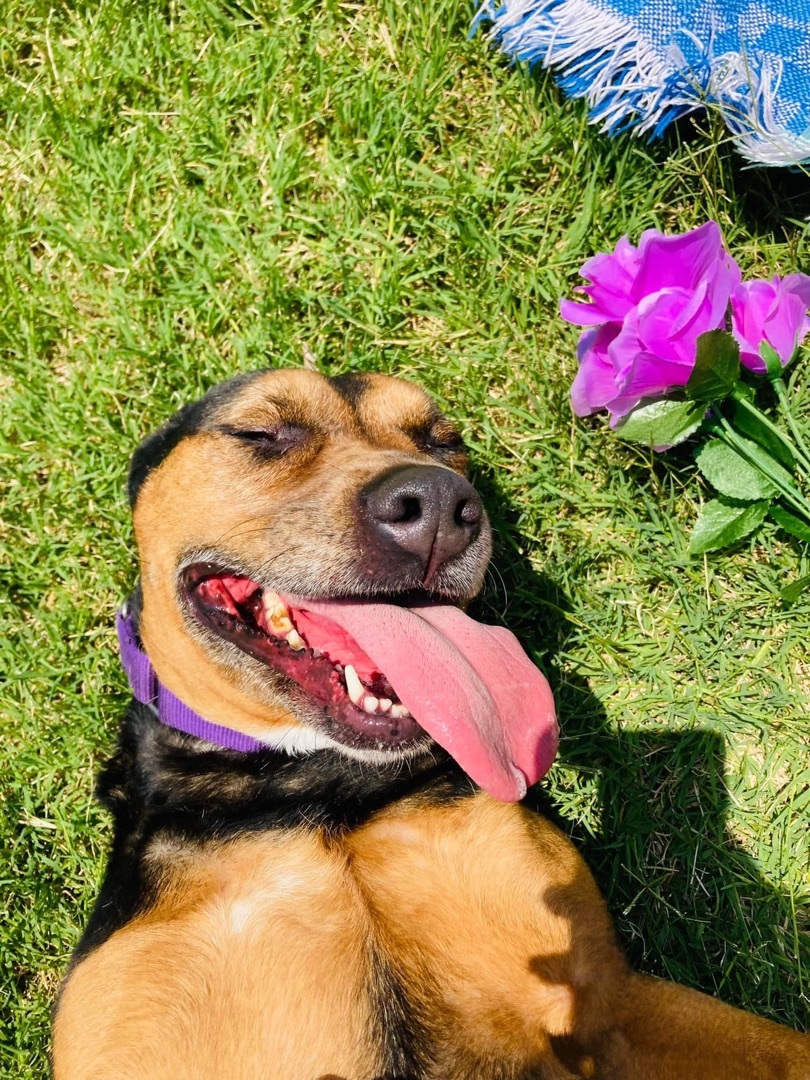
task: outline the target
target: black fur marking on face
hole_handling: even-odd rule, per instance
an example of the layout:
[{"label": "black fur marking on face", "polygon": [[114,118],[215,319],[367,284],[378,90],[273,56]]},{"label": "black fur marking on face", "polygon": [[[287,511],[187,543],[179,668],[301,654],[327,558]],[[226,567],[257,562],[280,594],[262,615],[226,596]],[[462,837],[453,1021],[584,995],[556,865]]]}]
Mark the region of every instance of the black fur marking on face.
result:
[{"label": "black fur marking on face", "polygon": [[133,455],[128,478],[127,489],[130,507],[134,508],[142,485],[152,471],[161,465],[183,439],[202,430],[215,412],[227,403],[255,379],[268,373],[269,369],[263,369],[253,372],[243,373],[213,388],[200,399],[183,407],[161,428],[143,440]]},{"label": "black fur marking on face", "polygon": [[368,388],[370,379],[367,375],[358,373],[349,373],[332,377],[328,380],[334,388],[349,405],[354,409]]}]

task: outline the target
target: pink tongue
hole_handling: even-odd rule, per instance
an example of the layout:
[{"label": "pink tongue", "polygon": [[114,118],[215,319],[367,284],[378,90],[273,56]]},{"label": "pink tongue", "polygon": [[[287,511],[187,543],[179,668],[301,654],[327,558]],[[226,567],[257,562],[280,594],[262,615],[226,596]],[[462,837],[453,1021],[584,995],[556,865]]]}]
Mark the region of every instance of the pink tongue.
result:
[{"label": "pink tongue", "polygon": [[291,605],[338,624],[385,674],[401,700],[421,726],[454,757],[468,775],[495,798],[505,802],[516,801],[550,768],[557,750],[558,731],[552,694],[545,678],[527,657],[514,635],[507,629],[479,624],[451,605],[429,606],[410,609],[384,604],[290,599]]}]

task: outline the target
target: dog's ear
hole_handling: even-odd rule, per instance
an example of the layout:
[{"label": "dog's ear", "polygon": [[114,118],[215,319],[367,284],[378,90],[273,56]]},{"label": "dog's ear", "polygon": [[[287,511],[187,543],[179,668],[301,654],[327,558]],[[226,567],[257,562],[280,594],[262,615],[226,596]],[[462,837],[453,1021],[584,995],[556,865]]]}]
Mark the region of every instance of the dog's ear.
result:
[{"label": "dog's ear", "polygon": [[162,427],[142,441],[133,455],[128,476],[127,490],[130,507],[134,508],[139,492],[148,475],[164,461],[181,440],[198,429],[203,416],[203,403],[205,399],[185,405]]}]

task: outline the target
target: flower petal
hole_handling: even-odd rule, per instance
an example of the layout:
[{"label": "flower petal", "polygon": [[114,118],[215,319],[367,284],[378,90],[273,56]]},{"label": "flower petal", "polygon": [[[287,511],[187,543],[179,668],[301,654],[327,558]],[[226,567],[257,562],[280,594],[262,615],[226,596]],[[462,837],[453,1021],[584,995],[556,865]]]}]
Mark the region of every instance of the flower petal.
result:
[{"label": "flower petal", "polygon": [[790,361],[798,345],[799,333],[804,323],[807,311],[807,306],[800,296],[795,293],[781,291],[763,324],[763,331],[765,339],[777,352],[784,366]]},{"label": "flower petal", "polygon": [[649,353],[641,352],[632,362],[615,380],[619,392],[606,404],[612,414],[622,415],[637,405],[642,399],[660,397],[670,389],[684,386],[689,378],[693,365],[670,361],[664,361],[659,357]]},{"label": "flower petal", "polygon": [[784,278],[782,284],[785,291],[796,294],[802,299],[805,310],[804,317],[798,331],[798,340],[797,345],[801,343],[810,331],[810,316],[808,312],[810,308],[810,276],[800,273],[794,273]]},{"label": "flower petal", "polygon": [[616,395],[615,372],[608,356],[608,347],[618,331],[617,325],[609,323],[581,335],[577,349],[579,368],[571,388],[571,402],[574,413],[579,416],[584,416],[604,408],[608,400]]},{"label": "flower petal", "polygon": [[764,373],[765,367],[759,353],[759,347],[764,337],[764,323],[776,299],[776,288],[772,282],[763,280],[740,283],[731,294],[732,332],[740,346],[742,363],[755,372]]},{"label": "flower petal", "polygon": [[760,346],[764,340],[776,351],[783,365],[789,362],[799,343],[810,330],[808,307],[810,303],[810,278],[802,274],[793,274],[782,280],[776,275],[771,281],[757,280],[739,285],[732,295],[732,330],[741,347],[741,360],[752,371],[763,374],[766,369],[760,354]]},{"label": "flower petal", "polygon": [[733,284],[740,280],[740,273],[736,263],[725,250],[720,229],[716,222],[710,221],[700,227],[680,236],[666,236],[655,230],[648,230],[643,234],[639,245],[640,263],[638,274],[634,283],[632,296],[637,302],[643,297],[662,289],[675,287],[692,289],[711,271],[721,265],[727,268]]},{"label": "flower petal", "polygon": [[590,326],[609,321],[621,320],[634,304],[630,296],[639,263],[638,252],[625,235],[618,242],[613,253],[600,253],[589,260],[581,267],[580,274],[592,283],[578,290],[590,297],[590,303],[563,300],[560,305],[561,316],[567,321],[577,325]]},{"label": "flower petal", "polygon": [[568,299],[562,299],[559,306],[561,317],[568,322],[580,326],[595,326],[608,321],[607,315],[596,304],[579,302]]},{"label": "flower petal", "polygon": [[786,276],[782,281],[782,287],[784,291],[799,295],[805,304],[806,308],[810,309],[810,276],[802,273],[796,273]]},{"label": "flower petal", "polygon": [[638,305],[638,332],[640,341],[644,350],[662,359],[694,364],[697,335],[703,331],[711,307],[707,294],[707,285],[704,281],[694,291],[681,288],[669,288],[644,298]]}]

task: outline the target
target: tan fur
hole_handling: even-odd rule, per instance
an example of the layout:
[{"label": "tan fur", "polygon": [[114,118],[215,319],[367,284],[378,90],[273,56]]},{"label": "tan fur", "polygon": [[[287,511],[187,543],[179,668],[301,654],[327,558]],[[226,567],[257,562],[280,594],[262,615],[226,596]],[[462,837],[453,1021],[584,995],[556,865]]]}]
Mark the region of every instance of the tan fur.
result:
[{"label": "tan fur", "polygon": [[367,1042],[372,1020],[366,990],[370,977],[365,906],[341,856],[332,852],[315,833],[286,833],[261,836],[204,851],[169,869],[160,901],[150,912],[116,933],[80,965],[69,982],[57,1015],[54,1037],[56,1080],[254,1080],[266,1077],[294,1080],[333,1073],[359,1079],[373,1076],[377,1067]]},{"label": "tan fur", "polygon": [[431,1039],[430,1080],[498,1076],[637,1080],[803,1080],[810,1075],[810,1046],[804,1037],[680,987],[629,973],[591,876],[570,843],[551,824],[521,807],[500,805],[483,796],[430,810],[415,800],[396,805],[341,841],[328,844],[310,834],[265,835],[190,854],[180,863],[167,851],[168,875],[159,906],[117,933],[81,964],[69,982],[56,1022],[56,1080],[95,1080],[126,1075],[143,1080],[260,1080],[271,1060],[278,1080],[307,1080],[324,1074],[372,1080],[378,1067],[366,1039],[372,1023],[364,987],[370,976],[370,945],[397,970]]},{"label": "tan fur", "polygon": [[[342,837],[288,829],[200,847],[157,839],[147,855],[162,884],[157,903],[83,958],[66,983],[55,1024],[55,1080],[374,1080],[381,1066],[375,1058],[375,963],[384,961],[405,987],[416,1026],[426,1033],[432,1062],[423,1080],[571,1080],[809,1080],[810,1043],[806,1037],[738,1012],[695,992],[629,973],[593,879],[571,844],[553,825],[519,805],[502,805],[481,794],[438,806],[417,797],[394,804]],[[212,548],[242,564],[332,577],[347,572],[353,499],[360,485],[390,466],[426,460],[414,433],[437,417],[429,399],[413,386],[380,376],[370,377],[354,411],[332,386],[315,374],[300,371],[269,374],[251,383],[216,416],[217,423],[250,429],[284,420],[312,427],[313,439],[271,466],[257,466],[236,441],[214,429],[186,438],[146,481],[134,515],[145,597],[140,632],[161,681],[205,718],[256,735],[300,723],[277,698],[258,661],[235,665],[188,628],[175,591],[181,560]],[[460,451],[444,460],[462,472],[466,457]]]},{"label": "tan fur", "polygon": [[[484,794],[460,804],[428,809],[404,802],[382,813],[348,839],[354,866],[385,948],[419,996],[422,1012],[432,1020],[438,1063],[436,1076],[487,1075],[486,1063],[508,1062],[517,1069],[557,1067],[550,1036],[599,1031],[627,972],[601,900],[588,871],[568,841],[549,822],[518,806],[498,804]],[[456,1072],[460,1061],[466,1070],[478,1063],[480,1073]]]},{"label": "tan fur", "polygon": [[[308,566],[334,566],[353,554],[351,502],[361,486],[389,467],[426,461],[405,431],[428,420],[430,401],[422,391],[399,380],[381,376],[367,377],[379,406],[359,413],[368,422],[359,427],[348,405],[322,377],[306,371],[273,372],[251,383],[217,418],[220,423],[247,429],[273,425],[281,415],[312,426],[315,436],[310,446],[292,453],[267,468],[245,468],[246,451],[226,435],[205,432],[183,440],[164,465],[148,478],[135,510],[134,523],[141,564],[144,605],[140,634],[160,680],[196,711],[212,721],[264,739],[272,728],[301,726],[288,710],[278,706],[259,668],[255,679],[246,671],[239,679],[231,667],[213,662],[209,651],[187,632],[175,596],[177,561],[183,553],[215,546],[256,567],[299,558]],[[462,472],[466,460],[462,453],[456,463]],[[385,403],[385,423],[376,416]]]}]

